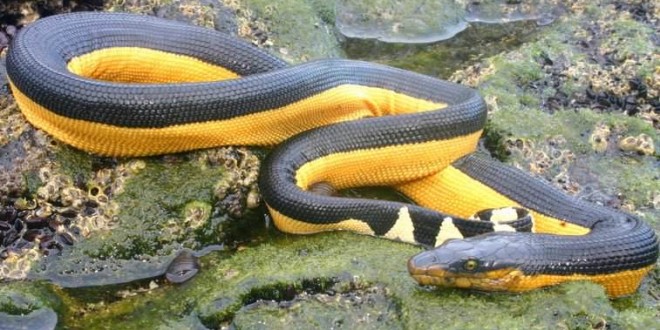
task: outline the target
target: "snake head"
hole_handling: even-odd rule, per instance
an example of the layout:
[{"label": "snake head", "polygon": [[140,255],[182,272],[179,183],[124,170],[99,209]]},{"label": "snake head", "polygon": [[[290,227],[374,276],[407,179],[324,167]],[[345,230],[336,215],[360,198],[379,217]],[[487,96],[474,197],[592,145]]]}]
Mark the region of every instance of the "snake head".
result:
[{"label": "snake head", "polygon": [[420,253],[409,260],[408,267],[410,274],[422,285],[465,288],[487,291],[517,291],[519,281],[524,275],[520,269],[528,258],[524,257],[525,251],[531,247],[520,239],[521,234],[500,232],[482,235],[465,239],[450,239],[434,249]]}]

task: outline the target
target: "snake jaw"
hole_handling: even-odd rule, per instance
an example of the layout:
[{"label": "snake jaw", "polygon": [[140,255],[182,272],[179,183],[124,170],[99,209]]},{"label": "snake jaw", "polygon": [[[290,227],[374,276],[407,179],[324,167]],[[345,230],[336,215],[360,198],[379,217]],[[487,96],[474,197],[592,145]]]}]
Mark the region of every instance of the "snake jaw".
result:
[{"label": "snake jaw", "polygon": [[475,273],[459,272],[454,272],[443,269],[437,265],[433,265],[426,268],[416,267],[409,262],[409,270],[412,277],[421,285],[427,285],[443,287],[450,287],[488,291],[508,291],[512,290],[523,276],[522,272],[514,268],[506,268],[489,271]]},{"label": "snake jaw", "polygon": [[[408,263],[408,268],[411,275],[420,285],[431,285],[435,286],[465,288],[487,291],[513,291],[524,275],[515,260],[502,257],[501,246],[493,244],[492,240],[481,240],[467,239],[465,240],[452,240],[447,242],[435,249],[423,252],[411,258]],[[495,237],[490,237],[495,240],[500,240]]]}]

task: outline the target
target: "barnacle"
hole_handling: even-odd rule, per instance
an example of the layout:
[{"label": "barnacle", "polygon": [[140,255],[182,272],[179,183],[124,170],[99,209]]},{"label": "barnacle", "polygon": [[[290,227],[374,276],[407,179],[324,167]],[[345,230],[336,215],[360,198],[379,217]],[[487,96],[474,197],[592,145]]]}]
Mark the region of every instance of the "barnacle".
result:
[{"label": "barnacle", "polygon": [[24,279],[32,267],[33,263],[41,257],[39,250],[39,245],[35,243],[31,248],[18,252],[11,250],[7,251],[7,256],[0,265],[0,279],[6,278],[11,279]]},{"label": "barnacle", "polygon": [[211,205],[203,202],[197,201],[192,201],[185,205],[183,213],[184,217],[184,224],[192,228],[198,228],[204,225],[209,220],[211,213],[212,209]]},{"label": "barnacle", "polygon": [[590,136],[589,141],[591,145],[593,150],[597,152],[603,152],[607,150],[608,145],[608,141],[611,134],[611,129],[606,125],[601,123],[596,126],[594,130]]},{"label": "barnacle", "polygon": [[256,208],[259,204],[261,199],[259,193],[257,182],[260,164],[260,160],[255,154],[244,148],[238,148],[229,147],[225,148],[219,148],[202,152],[198,155],[197,162],[204,168],[211,166],[223,166],[226,170],[223,176],[216,182],[213,189],[214,195],[220,206],[233,216],[238,217],[244,214],[245,208]]},{"label": "barnacle", "polygon": [[258,207],[260,203],[261,199],[258,187],[257,185],[253,185],[247,195],[246,200],[246,207],[249,209],[253,209]]},{"label": "barnacle", "polygon": [[641,155],[650,155],[654,154],[655,150],[653,139],[649,136],[643,133],[635,137],[631,136],[626,137],[622,139],[618,142],[618,147],[623,151],[629,151],[636,152]]},{"label": "barnacle", "polygon": [[12,172],[4,168],[0,167],[0,202],[2,202],[9,197],[14,197],[22,195],[26,189],[26,185],[24,177],[19,173]]},{"label": "barnacle", "polygon": [[19,210],[31,210],[35,209],[37,206],[37,202],[31,199],[22,198],[18,198],[14,203],[14,207]]},{"label": "barnacle", "polygon": [[[98,231],[110,229],[116,225],[119,206],[112,199],[116,191],[122,187],[126,179],[146,165],[142,160],[119,165],[116,169],[104,168],[96,171],[88,182],[75,184],[71,176],[61,172],[58,166],[48,163],[33,170],[41,184],[35,190],[35,194],[30,198],[20,195],[12,197],[9,205],[2,210],[4,217],[12,218],[12,225],[2,230],[1,235],[9,237],[2,240],[4,251],[0,268],[0,280],[6,278],[17,279],[24,278],[30,270],[30,266],[39,256],[60,253],[62,249],[90,236]],[[1,182],[8,175],[0,175]]]}]

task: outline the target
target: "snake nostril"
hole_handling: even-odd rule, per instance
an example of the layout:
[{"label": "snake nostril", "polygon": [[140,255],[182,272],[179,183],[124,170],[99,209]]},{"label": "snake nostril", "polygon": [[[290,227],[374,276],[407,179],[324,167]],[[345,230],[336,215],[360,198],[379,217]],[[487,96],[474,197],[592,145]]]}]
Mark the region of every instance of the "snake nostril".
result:
[{"label": "snake nostril", "polygon": [[429,267],[436,263],[437,263],[437,259],[434,253],[430,251],[426,251],[421,253],[414,256],[409,260],[408,265],[409,269],[424,269]]}]

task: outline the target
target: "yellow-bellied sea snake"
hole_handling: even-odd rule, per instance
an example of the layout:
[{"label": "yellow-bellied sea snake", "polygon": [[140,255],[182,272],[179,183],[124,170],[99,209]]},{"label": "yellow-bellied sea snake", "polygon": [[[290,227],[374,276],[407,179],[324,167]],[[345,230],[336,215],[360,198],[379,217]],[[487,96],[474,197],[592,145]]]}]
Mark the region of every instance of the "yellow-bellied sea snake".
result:
[{"label": "yellow-bellied sea snake", "polygon": [[[292,66],[247,43],[215,31],[151,17],[106,13],[76,13],[44,18],[19,31],[7,54],[7,71],[14,96],[27,120],[56,138],[81,149],[101,155],[136,156],[170,153],[224,145],[279,145],[263,163],[259,186],[276,226],[284,232],[305,234],[340,229],[437,248],[412,257],[407,267],[418,283],[499,291],[523,291],[573,280],[590,280],[603,285],[611,297],[633,293],[658,258],[658,242],[654,230],[634,216],[572,198],[519,170],[472,155],[486,120],[485,104],[475,90],[426,76],[371,63],[337,59],[320,60]],[[417,205],[389,201],[343,198],[310,192],[315,183],[339,189],[358,186],[393,186],[414,200]],[[478,212],[480,219],[469,219]]]}]

